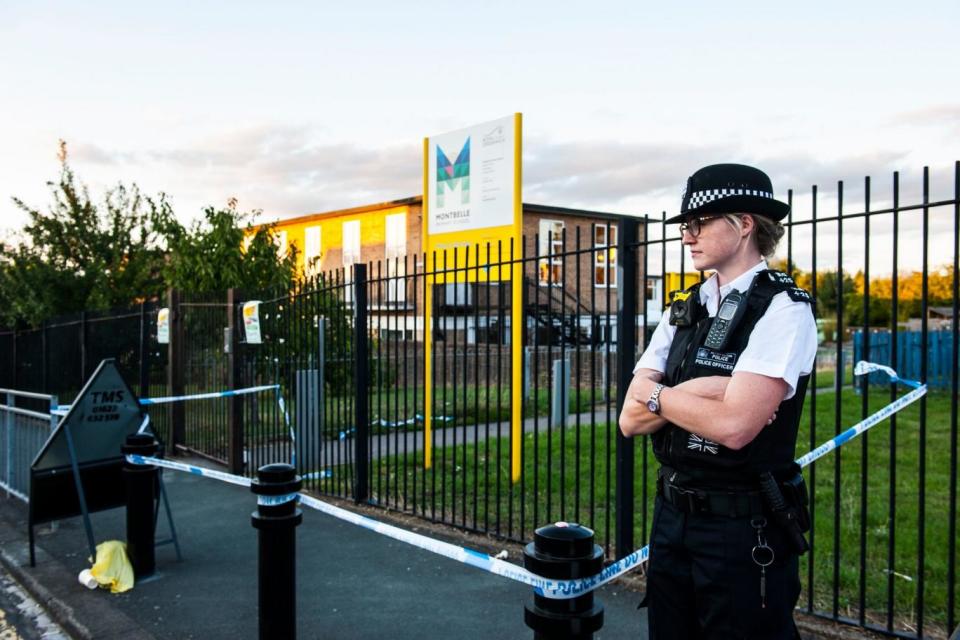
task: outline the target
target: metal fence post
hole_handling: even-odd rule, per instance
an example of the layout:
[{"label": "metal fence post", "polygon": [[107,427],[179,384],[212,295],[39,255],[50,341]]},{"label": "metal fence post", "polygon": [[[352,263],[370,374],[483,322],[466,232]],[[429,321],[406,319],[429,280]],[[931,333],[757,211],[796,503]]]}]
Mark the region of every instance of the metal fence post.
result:
[{"label": "metal fence post", "polygon": [[13,487],[13,434],[14,422],[13,418],[14,414],[13,410],[15,400],[13,394],[8,392],[6,398],[7,411],[5,411],[5,454],[6,476],[7,498],[10,498],[10,488]]},{"label": "metal fence post", "polygon": [[140,302],[140,333],[139,354],[140,358],[139,377],[139,393],[141,398],[149,397],[149,373],[150,369],[149,364],[148,321],[146,307],[146,302]]},{"label": "metal fence post", "polygon": [[356,432],[354,468],[355,472],[354,485],[354,501],[358,503],[365,501],[369,496],[368,472],[369,468],[369,426],[368,411],[369,361],[367,337],[367,276],[365,264],[354,264],[353,282],[354,292],[354,416]]},{"label": "metal fence post", "polygon": [[[617,366],[617,416],[622,411],[627,389],[631,381],[636,348],[636,330],[638,275],[635,244],[637,240],[639,224],[636,218],[624,218],[620,219],[617,252],[617,263],[619,288],[617,317],[618,333]],[[617,428],[616,433],[616,498],[615,552],[618,559],[632,552],[634,545],[634,440],[626,437]]]},{"label": "metal fence post", "polygon": [[257,477],[251,485],[251,491],[258,496],[258,509],[251,514],[252,526],[258,530],[258,573],[259,639],[264,640],[275,638],[292,639],[296,638],[296,528],[302,521],[302,512],[297,506],[297,494],[302,486],[302,480],[291,465],[281,463],[262,466],[258,469]]},{"label": "metal fence post", "polygon": [[48,351],[47,328],[47,321],[43,320],[41,323],[41,387],[40,391],[45,392],[49,392],[50,391],[48,383]]},{"label": "metal fence post", "polygon": [[[173,396],[184,395],[184,369],[182,360],[183,352],[183,324],[180,309],[180,292],[171,288],[168,292],[169,327],[170,339],[168,346],[168,369],[167,373],[168,389],[168,395]],[[180,402],[174,402],[169,405],[172,438],[171,447],[185,444],[185,417],[184,404]]]},{"label": "metal fence post", "polygon": [[79,333],[80,351],[80,372],[79,379],[82,385],[86,379],[87,371],[87,339],[88,335],[87,326],[87,313],[85,310],[80,312],[80,320],[78,329]]},{"label": "metal fence post", "polygon": [[553,387],[551,413],[551,426],[555,428],[565,428],[569,421],[570,374],[570,362],[568,357],[553,360]]},{"label": "metal fence post", "polygon": [[[227,327],[228,335],[224,345],[228,348],[228,388],[233,391],[242,387],[242,360],[239,353],[240,345],[239,333],[240,329],[237,325],[237,307],[239,303],[239,292],[233,288],[229,288],[227,294]],[[242,396],[233,395],[228,401],[228,466],[231,473],[240,474],[244,473],[244,464],[243,401]]]},{"label": "metal fence post", "polygon": [[10,364],[12,368],[10,380],[10,388],[14,389],[18,388],[17,381],[18,356],[17,351],[17,334],[16,325],[15,323],[12,333],[12,341],[11,360]]}]

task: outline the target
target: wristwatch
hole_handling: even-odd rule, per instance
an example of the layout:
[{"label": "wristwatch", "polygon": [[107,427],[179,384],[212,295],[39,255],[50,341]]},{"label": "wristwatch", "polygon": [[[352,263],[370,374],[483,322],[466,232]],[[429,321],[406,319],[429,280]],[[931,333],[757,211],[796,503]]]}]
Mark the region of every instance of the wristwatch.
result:
[{"label": "wristwatch", "polygon": [[659,397],[665,385],[658,383],[655,387],[646,403],[648,410],[653,413],[659,415],[660,411],[660,406]]}]

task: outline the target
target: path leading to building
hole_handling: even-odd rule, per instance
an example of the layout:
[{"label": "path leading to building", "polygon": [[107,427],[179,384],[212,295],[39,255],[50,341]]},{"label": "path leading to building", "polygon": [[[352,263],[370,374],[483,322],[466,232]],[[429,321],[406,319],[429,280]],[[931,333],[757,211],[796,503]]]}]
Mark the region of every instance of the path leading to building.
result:
[{"label": "path leading to building", "polygon": [[[257,637],[257,536],[249,521],[256,502],[252,494],[243,488],[192,475],[168,471],[164,473],[185,560],[177,562],[171,545],[157,549],[158,573],[124,594],[112,595],[104,590],[89,591],[77,582],[78,571],[90,565],[80,519],[63,520],[55,530],[43,526],[39,539],[38,567],[28,567],[25,506],[20,501],[0,498],[0,560],[48,608],[74,637],[103,640],[161,638],[243,639]],[[308,509],[298,530],[298,621],[300,638],[393,639],[456,638],[460,640],[500,638],[532,638],[532,633],[523,623],[523,604],[531,595],[531,588],[416,548]],[[606,607],[606,624],[596,639],[637,638],[646,622],[636,607],[641,596],[617,584],[602,587],[597,596]],[[92,515],[96,540],[124,539],[124,512],[120,509]]]}]

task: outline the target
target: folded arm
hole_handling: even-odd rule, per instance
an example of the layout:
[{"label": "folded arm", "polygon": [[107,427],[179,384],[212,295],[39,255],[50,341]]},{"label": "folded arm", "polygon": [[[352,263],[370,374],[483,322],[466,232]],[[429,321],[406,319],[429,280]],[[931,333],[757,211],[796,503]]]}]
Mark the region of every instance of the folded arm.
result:
[{"label": "folded arm", "polygon": [[688,382],[699,381],[714,393],[705,394],[692,385],[685,388],[686,383],[670,388],[664,388],[660,396],[661,413],[659,417],[646,410],[645,402],[652,392],[656,382],[648,377],[641,377],[642,369],[634,378],[627,393],[628,398],[620,417],[620,427],[624,435],[630,436],[654,432],[668,421],[686,430],[735,450],[741,448],[753,440],[764,426],[770,423],[789,386],[783,379],[746,372],[735,372],[728,382],[722,394],[718,394],[719,384],[713,377],[698,378]]},{"label": "folded arm", "polygon": [[[619,418],[620,430],[627,436],[649,434],[654,433],[669,421],[663,417],[663,393],[660,397],[661,415],[655,414],[648,410],[646,403],[656,383],[662,381],[663,373],[652,369],[640,369],[636,373],[628,388],[623,408]],[[724,376],[710,376],[691,379],[678,385],[674,389],[700,397],[718,400],[723,398],[731,378]]]}]

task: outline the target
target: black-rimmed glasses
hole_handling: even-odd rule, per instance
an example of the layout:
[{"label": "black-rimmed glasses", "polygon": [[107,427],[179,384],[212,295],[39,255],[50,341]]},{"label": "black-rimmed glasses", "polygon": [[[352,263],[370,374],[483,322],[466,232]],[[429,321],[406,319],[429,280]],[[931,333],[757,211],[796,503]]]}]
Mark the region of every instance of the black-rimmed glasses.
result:
[{"label": "black-rimmed glasses", "polygon": [[721,217],[723,215],[709,215],[689,219],[679,224],[679,230],[682,236],[684,232],[689,233],[691,237],[698,237],[705,222]]}]

